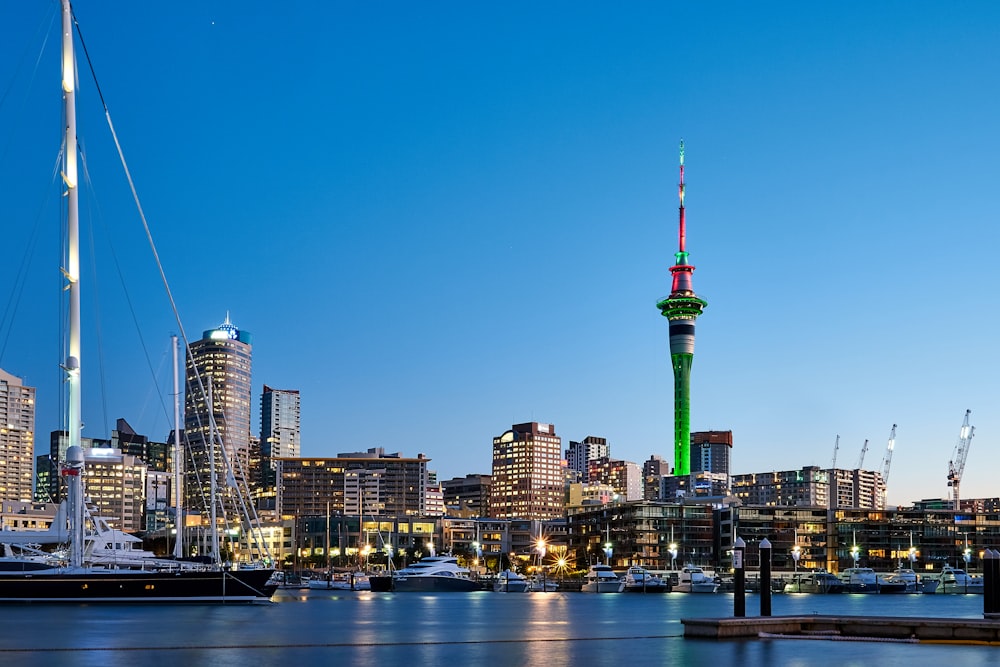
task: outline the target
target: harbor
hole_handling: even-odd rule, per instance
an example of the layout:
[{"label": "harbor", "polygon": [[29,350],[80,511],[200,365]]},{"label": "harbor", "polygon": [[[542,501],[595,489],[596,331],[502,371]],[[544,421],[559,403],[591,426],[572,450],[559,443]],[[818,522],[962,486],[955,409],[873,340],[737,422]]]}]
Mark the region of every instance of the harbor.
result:
[{"label": "harbor", "polygon": [[[732,616],[733,594],[593,595],[571,592],[504,594],[490,592],[411,594],[280,590],[271,604],[250,606],[186,605],[62,605],[32,604],[9,609],[0,633],[0,652],[5,663],[28,660],[45,665],[101,666],[178,664],[251,665],[306,663],[399,664],[466,663],[498,665],[573,665],[618,664],[626,652],[631,664],[683,664],[866,665],[876,661],[914,666],[948,663],[967,665],[996,664],[996,648],[987,646],[833,641],[815,642],[752,638],[723,640],[685,636],[684,619]],[[982,623],[982,596],[969,595],[907,595],[899,596],[790,594],[774,597],[775,616],[843,616],[909,618],[938,617],[971,624]],[[758,596],[747,596],[748,615],[757,613]],[[38,632],[46,627],[59,627],[58,633]]]}]

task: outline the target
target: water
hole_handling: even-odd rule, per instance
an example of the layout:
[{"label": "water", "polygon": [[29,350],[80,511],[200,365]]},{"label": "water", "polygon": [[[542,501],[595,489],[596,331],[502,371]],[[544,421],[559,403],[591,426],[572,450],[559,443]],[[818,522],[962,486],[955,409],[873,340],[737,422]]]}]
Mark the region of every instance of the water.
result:
[{"label": "water", "polygon": [[[400,665],[578,666],[630,664],[779,666],[850,665],[993,665],[1000,661],[1000,648],[984,647],[789,640],[684,640],[680,618],[732,616],[733,594],[593,595],[578,593],[499,594],[490,592],[437,594],[282,592],[268,605],[241,606],[7,605],[0,608],[0,664],[24,663],[102,667],[176,665],[238,666],[307,664]],[[824,614],[982,618],[982,596],[930,595],[777,595],[772,598],[773,615]],[[747,614],[759,614],[759,598],[747,596]]]}]

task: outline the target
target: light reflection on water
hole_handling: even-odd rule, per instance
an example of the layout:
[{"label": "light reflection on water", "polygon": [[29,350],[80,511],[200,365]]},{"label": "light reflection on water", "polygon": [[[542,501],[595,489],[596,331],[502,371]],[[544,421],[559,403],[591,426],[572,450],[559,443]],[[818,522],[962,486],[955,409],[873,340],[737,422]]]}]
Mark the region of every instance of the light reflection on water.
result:
[{"label": "light reflection on water", "polygon": [[[579,593],[496,594],[492,592],[433,594],[296,592],[277,596],[274,604],[249,606],[8,605],[0,608],[0,660],[5,664],[27,660],[47,665],[213,665],[244,667],[260,665],[342,661],[357,664],[458,664],[574,666],[597,664],[642,664],[833,665],[905,664],[911,667],[927,664],[993,665],[1000,661],[998,648],[782,640],[728,641],[684,640],[681,618],[732,616],[733,595],[591,595]],[[982,618],[982,596],[775,595],[771,601],[774,614],[829,614]],[[747,614],[759,613],[758,598],[747,596]]]}]

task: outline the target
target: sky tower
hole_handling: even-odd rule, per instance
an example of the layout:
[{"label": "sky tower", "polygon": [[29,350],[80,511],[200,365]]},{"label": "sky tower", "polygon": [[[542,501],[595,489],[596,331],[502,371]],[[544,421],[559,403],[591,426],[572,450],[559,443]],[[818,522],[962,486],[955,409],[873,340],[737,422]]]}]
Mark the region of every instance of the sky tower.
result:
[{"label": "sky tower", "polygon": [[680,142],[679,181],[679,246],[675,256],[675,265],[669,268],[672,275],[672,288],[669,296],[658,301],[657,307],[669,321],[669,335],[671,359],[674,377],[674,476],[685,476],[690,474],[690,373],[693,360],[695,336],[695,321],[707,304],[705,300],[698,298],[693,289],[692,276],[695,267],[689,264],[686,243],[684,164],[684,142]]}]

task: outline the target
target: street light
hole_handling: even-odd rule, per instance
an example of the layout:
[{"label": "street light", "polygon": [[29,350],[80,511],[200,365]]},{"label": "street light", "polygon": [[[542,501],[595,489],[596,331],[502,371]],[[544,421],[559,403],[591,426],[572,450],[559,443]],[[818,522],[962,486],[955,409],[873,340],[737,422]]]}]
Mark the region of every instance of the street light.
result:
[{"label": "street light", "polygon": [[675,543],[670,543],[668,547],[668,552],[671,556],[671,570],[676,570],[676,559],[678,552],[678,545]]},{"label": "street light", "polygon": [[853,562],[855,569],[858,565],[860,549],[856,544],[851,548],[850,552]]},{"label": "street light", "polygon": [[797,569],[799,561],[801,557],[801,548],[799,545],[795,545],[792,550],[793,566],[793,571],[797,576]]}]

